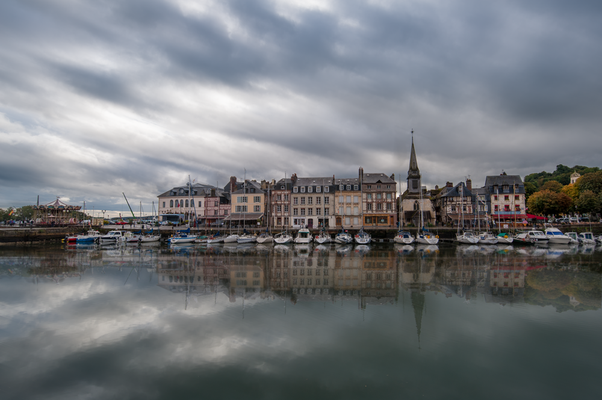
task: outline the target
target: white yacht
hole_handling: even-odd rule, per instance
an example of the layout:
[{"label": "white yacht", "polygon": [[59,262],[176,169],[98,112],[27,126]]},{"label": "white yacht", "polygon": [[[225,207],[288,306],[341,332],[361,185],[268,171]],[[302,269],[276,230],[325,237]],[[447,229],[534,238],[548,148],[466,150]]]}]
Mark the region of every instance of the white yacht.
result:
[{"label": "white yacht", "polygon": [[457,233],[456,240],[460,243],[465,244],[469,244],[471,245],[476,244],[479,242],[479,238],[474,232],[470,231],[465,231],[461,234]]},{"label": "white yacht", "polygon": [[583,233],[579,233],[579,239],[581,244],[586,245],[595,245],[596,241],[592,233],[593,232],[581,232]]},{"label": "white yacht", "polygon": [[570,244],[579,244],[580,242],[578,234],[575,232],[567,232],[565,235],[569,237],[571,239]]},{"label": "white yacht", "polygon": [[480,234],[478,238],[480,244],[491,245],[497,244],[498,242],[498,238],[490,232],[485,232]]},{"label": "white yacht", "polygon": [[427,231],[422,230],[417,234],[416,239],[416,243],[421,244],[431,245],[435,245],[437,244],[439,240],[438,236],[435,235]]},{"label": "white yacht", "polygon": [[286,231],[275,235],[274,240],[275,243],[279,245],[292,243],[291,242],[293,241],[293,237],[287,232]]},{"label": "white yacht", "polygon": [[365,245],[370,243],[371,241],[371,235],[366,232],[365,232],[362,227],[359,232],[356,234],[354,238],[356,243],[361,245]]},{"label": "white yacht", "polygon": [[341,230],[341,232],[337,233],[335,237],[335,243],[342,244],[349,244],[353,242],[353,239],[351,235],[345,230]]},{"label": "white yacht", "polygon": [[530,244],[545,244],[549,243],[549,239],[542,231],[534,230],[529,230],[531,231],[521,233],[515,237],[515,241]]},{"label": "white yacht", "polygon": [[497,234],[498,243],[505,244],[510,244],[513,242],[514,238],[510,234],[503,232],[501,232]]},{"label": "white yacht", "polygon": [[414,243],[415,239],[408,231],[398,231],[394,239],[394,242],[397,243],[407,245]]},{"label": "white yacht", "polygon": [[245,231],[242,235],[238,237],[237,242],[238,243],[240,244],[255,243],[257,242],[257,237]]},{"label": "white yacht", "polygon": [[549,243],[552,244],[570,244],[572,239],[568,236],[564,234],[558,229],[554,227],[550,226],[548,226],[545,230],[545,234],[549,239]]},{"label": "white yacht", "polygon": [[317,235],[316,235],[315,239],[314,239],[317,243],[322,244],[330,243],[332,240],[331,236],[324,229]]},{"label": "white yacht", "polygon": [[261,244],[268,243],[273,243],[274,239],[272,235],[268,232],[266,231],[257,237],[256,241]]},{"label": "white yacht", "polygon": [[307,244],[311,242],[312,240],[311,234],[308,228],[303,228],[298,231],[297,237],[294,239],[294,243],[299,244]]},{"label": "white yacht", "polygon": [[237,243],[238,241],[239,235],[237,234],[230,234],[224,239],[224,243]]}]

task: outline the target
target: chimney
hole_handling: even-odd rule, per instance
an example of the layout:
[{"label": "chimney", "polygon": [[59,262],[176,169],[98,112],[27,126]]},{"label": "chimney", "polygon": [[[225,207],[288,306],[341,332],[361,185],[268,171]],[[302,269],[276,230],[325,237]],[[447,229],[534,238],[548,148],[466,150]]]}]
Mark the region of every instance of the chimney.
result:
[{"label": "chimney", "polygon": [[211,197],[215,197],[216,195],[216,191],[213,187],[211,190]]},{"label": "chimney", "polygon": [[446,187],[452,188],[453,187],[453,183],[448,181],[446,184]]},{"label": "chimney", "polygon": [[473,190],[472,189],[472,183],[471,179],[467,179],[466,182],[466,186],[469,191]]},{"label": "chimney", "polygon": [[232,192],[236,191],[236,186],[237,180],[235,176],[231,176],[230,179],[230,191]]},{"label": "chimney", "polygon": [[359,170],[359,180],[360,186],[363,182],[363,173],[364,175],[363,167],[360,167]]},{"label": "chimney", "polygon": [[395,174],[392,174],[390,177],[390,179],[395,180]]},{"label": "chimney", "polygon": [[297,176],[296,173],[295,173],[291,175],[291,179],[292,185],[296,185],[295,184],[297,180]]}]

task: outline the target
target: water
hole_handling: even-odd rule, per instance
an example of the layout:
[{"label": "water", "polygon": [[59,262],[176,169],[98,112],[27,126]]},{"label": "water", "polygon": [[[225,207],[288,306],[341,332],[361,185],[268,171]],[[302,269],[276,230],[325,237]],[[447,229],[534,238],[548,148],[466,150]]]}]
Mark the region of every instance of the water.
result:
[{"label": "water", "polygon": [[451,245],[412,248],[397,246],[333,247],[275,247],[259,246],[98,249],[51,247],[17,249],[0,247],[0,385],[3,399],[171,399],[202,398],[250,399],[365,398],[472,398],[503,399],[601,398],[601,287],[602,253],[599,248],[468,247]]}]

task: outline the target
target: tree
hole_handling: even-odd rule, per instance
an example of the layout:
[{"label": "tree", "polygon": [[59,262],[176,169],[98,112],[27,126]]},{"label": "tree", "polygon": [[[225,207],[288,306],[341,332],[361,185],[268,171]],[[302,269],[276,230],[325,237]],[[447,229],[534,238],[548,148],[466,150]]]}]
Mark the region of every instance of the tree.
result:
[{"label": "tree", "polygon": [[533,183],[529,182],[525,182],[524,187],[525,185],[526,198],[528,199],[533,193],[537,192],[537,186]]},{"label": "tree", "polygon": [[560,193],[563,187],[563,185],[559,182],[555,180],[550,180],[545,183],[541,186],[540,190],[548,190],[556,193]]},{"label": "tree", "polygon": [[579,190],[577,186],[573,184],[567,184],[569,185],[565,185],[562,189],[561,192],[566,194],[574,201],[572,202],[576,202],[579,196]]},{"label": "tree", "polygon": [[582,176],[577,180],[576,184],[581,192],[588,190],[592,191],[593,193],[598,194],[602,192],[602,171],[595,171],[597,172],[588,173]]},{"label": "tree", "polygon": [[564,193],[557,193],[547,190],[543,190],[535,193],[529,198],[528,203],[529,211],[535,214],[546,215],[550,214],[554,215],[567,213],[570,209],[573,203],[570,197]]},{"label": "tree", "polygon": [[597,212],[600,208],[599,196],[594,193],[593,191],[589,190],[585,190],[580,194],[578,199],[575,204],[576,209],[581,213],[588,213]]}]

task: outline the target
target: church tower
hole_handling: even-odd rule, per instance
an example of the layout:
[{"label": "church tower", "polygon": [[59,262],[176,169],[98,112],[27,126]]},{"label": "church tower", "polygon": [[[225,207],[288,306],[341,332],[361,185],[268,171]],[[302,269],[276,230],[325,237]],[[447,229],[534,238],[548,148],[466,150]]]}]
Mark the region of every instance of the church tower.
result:
[{"label": "church tower", "polygon": [[417,164],[417,159],[413,139],[413,130],[412,132],[412,142],[411,151],[407,181],[407,190],[409,194],[419,194],[421,189],[421,176],[420,171]]}]

